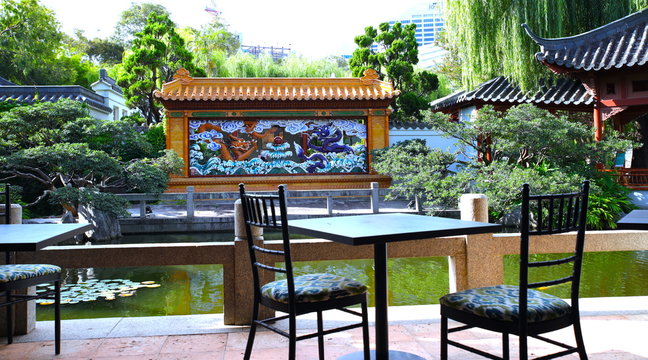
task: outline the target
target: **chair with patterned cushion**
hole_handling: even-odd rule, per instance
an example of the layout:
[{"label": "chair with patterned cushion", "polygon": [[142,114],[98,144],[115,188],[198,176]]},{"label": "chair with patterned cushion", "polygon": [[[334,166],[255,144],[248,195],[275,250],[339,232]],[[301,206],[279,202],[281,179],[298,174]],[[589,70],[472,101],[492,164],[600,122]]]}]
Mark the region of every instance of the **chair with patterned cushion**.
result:
[{"label": "chair with patterned cushion", "polygon": [[[296,351],[296,341],[316,337],[318,338],[319,358],[324,360],[324,336],[330,333],[363,327],[364,359],[369,360],[369,340],[367,310],[367,286],[354,280],[331,274],[312,274],[295,276],[293,272],[284,187],[279,185],[277,193],[267,194],[246,194],[244,184],[239,184],[243,211],[254,285],[254,300],[253,315],[244,359],[250,358],[258,324],[289,339],[289,359],[295,359]],[[324,330],[322,311],[336,309],[361,317],[361,322]],[[279,250],[268,245],[257,243],[252,238],[252,226],[281,231],[283,240]],[[300,315],[313,312],[317,313],[317,332],[297,336],[296,317]],[[270,282],[264,285],[260,285],[260,270],[283,274],[286,278]],[[259,305],[288,314],[281,316],[264,319],[259,319]],[[272,325],[275,321],[288,319],[288,332]],[[361,305],[361,312],[345,308],[354,305]],[[278,267],[275,263],[283,263],[283,267]]]},{"label": "chair with patterned cushion", "polygon": [[[552,354],[539,357],[535,359],[548,359],[576,353],[583,359],[587,359],[580,323],[579,306],[579,290],[585,235],[589,188],[589,181],[584,181],[580,192],[548,195],[530,195],[529,184],[523,184],[522,198],[520,262],[519,285],[499,285],[466,290],[446,295],[440,299],[441,315],[441,359],[448,359],[448,344],[492,359],[509,359],[509,334],[517,335],[519,339],[519,359],[528,359],[527,337],[538,339],[563,349]],[[543,261],[533,261],[529,256],[529,242],[536,240],[541,235],[550,235],[563,233],[575,231],[574,252],[560,259]],[[448,334],[468,329],[475,327],[502,333],[502,358],[459,342],[448,339]],[[573,325],[576,346],[569,345],[541,335]],[[560,298],[538,290],[547,287],[570,282],[570,304]],[[454,320],[464,325],[448,329],[448,319]],[[561,273],[566,277],[546,279],[550,274]],[[533,282],[529,282],[530,269],[532,273]]]},{"label": "chair with patterned cushion", "polygon": [[[6,307],[6,331],[8,343],[12,345],[13,341],[14,322],[13,319],[13,305],[19,303],[39,299],[46,299],[53,300],[55,308],[55,354],[60,354],[60,292],[61,268],[55,265],[41,264],[13,264],[13,254],[7,251],[4,265],[0,265],[0,300],[0,307]],[[45,283],[53,283],[54,289],[34,294],[30,294],[16,293],[17,290],[24,290],[30,287]],[[5,203],[10,204],[8,185],[7,186]],[[7,224],[11,221],[7,215]],[[2,241],[2,236],[0,233],[0,241]],[[6,208],[10,209],[10,205]]]}]

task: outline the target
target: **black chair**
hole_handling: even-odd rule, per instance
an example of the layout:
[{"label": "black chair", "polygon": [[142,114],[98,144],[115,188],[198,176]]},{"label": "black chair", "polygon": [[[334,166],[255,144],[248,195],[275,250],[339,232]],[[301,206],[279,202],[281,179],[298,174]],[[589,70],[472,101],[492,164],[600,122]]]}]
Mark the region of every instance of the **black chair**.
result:
[{"label": "black chair", "polygon": [[[258,324],[289,339],[289,359],[295,359],[296,351],[296,341],[318,336],[319,358],[324,360],[324,336],[331,333],[348,330],[359,327],[363,327],[364,359],[369,360],[369,340],[367,310],[367,290],[366,286],[354,280],[331,274],[315,274],[295,276],[293,272],[284,187],[279,185],[277,193],[267,194],[246,194],[244,184],[239,184],[240,194],[243,210],[254,285],[254,302],[253,315],[244,360],[250,357]],[[362,317],[361,322],[335,328],[323,330],[322,311],[336,309]],[[282,250],[270,249],[261,244],[255,244],[252,238],[251,226],[281,231],[283,238]],[[297,336],[296,317],[300,315],[317,311],[317,332]],[[286,275],[284,279],[274,281],[261,286],[259,271],[269,271]],[[281,316],[258,320],[260,305],[288,314]],[[271,324],[282,319],[288,319],[289,329],[288,333]],[[345,307],[361,304],[361,313]],[[284,268],[277,267],[276,262],[283,262]],[[267,259],[264,264],[260,258]]]},{"label": "black chair", "polygon": [[[8,344],[13,344],[13,338],[14,325],[13,316],[13,305],[19,303],[39,299],[48,299],[54,301],[55,311],[55,354],[60,354],[60,292],[61,268],[55,265],[41,264],[13,264],[13,254],[6,251],[5,264],[0,266],[0,298],[5,299],[0,303],[0,307],[6,307],[6,331]],[[15,291],[28,288],[42,283],[54,283],[54,289],[45,291],[34,295],[24,294],[16,294]],[[5,219],[7,224],[10,223],[10,210],[9,185],[6,185],[5,194]]]},{"label": "black chair", "polygon": [[[578,353],[581,359],[587,359],[580,323],[579,308],[579,290],[586,224],[586,216],[588,204],[589,182],[585,181],[580,192],[550,195],[529,195],[529,184],[524,184],[522,192],[520,265],[519,286],[503,285],[471,289],[446,295],[440,299],[441,309],[441,359],[447,359],[447,350],[450,345],[493,359],[509,359],[509,334],[519,335],[519,359],[527,359],[527,336],[532,337],[565,349],[536,359],[549,359],[574,353]],[[530,236],[564,233],[571,231],[577,231],[574,253],[558,260],[538,261],[529,261],[529,240]],[[455,341],[448,340],[448,333],[469,329],[474,327],[480,328],[502,333],[503,347],[503,356],[499,357]],[[529,283],[529,269],[555,267],[561,265],[568,267],[569,276],[560,278]],[[542,334],[563,328],[573,326],[576,343],[575,347],[541,336]],[[571,282],[571,305],[559,298],[535,289]],[[466,325],[448,329],[448,319],[454,320]]]}]

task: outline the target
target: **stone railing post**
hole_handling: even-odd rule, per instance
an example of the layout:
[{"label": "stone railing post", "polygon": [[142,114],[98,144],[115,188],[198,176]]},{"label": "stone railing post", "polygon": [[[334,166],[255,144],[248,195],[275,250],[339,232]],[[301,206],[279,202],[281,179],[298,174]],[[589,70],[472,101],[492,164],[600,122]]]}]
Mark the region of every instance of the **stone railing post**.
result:
[{"label": "stone railing post", "polygon": [[[465,266],[465,281],[456,284],[458,290],[499,284],[503,282],[503,257],[502,252],[498,252],[498,242],[493,238],[493,234],[478,234],[466,236],[466,255],[465,262],[454,264],[450,260],[450,265],[461,266]],[[488,222],[488,200],[485,194],[463,194],[460,199],[459,205],[461,216],[461,220],[484,222]]]},{"label": "stone railing post", "polygon": [[140,200],[139,205],[139,213],[140,213],[139,217],[142,219],[146,218],[146,201],[144,200]]},{"label": "stone railing post", "polygon": [[194,186],[187,186],[186,190],[187,192],[186,206],[187,208],[187,219],[188,217],[190,219],[194,217],[194,210],[195,206],[194,205]]},{"label": "stone railing post", "polygon": [[459,208],[460,208],[461,220],[472,221],[484,222],[488,222],[488,200],[485,194],[465,194],[460,197]]},{"label": "stone railing post", "polygon": [[373,213],[379,213],[379,183],[377,182],[372,182],[370,183],[371,191],[371,208]]},{"label": "stone railing post", "polygon": [[[243,212],[243,208],[240,200],[236,200],[235,205],[234,224],[235,237],[234,246],[234,258],[233,265],[224,265],[224,323],[228,325],[247,325],[251,323],[254,293],[254,287],[245,227]],[[252,227],[252,236],[255,242],[263,244],[263,229],[258,227]],[[268,308],[261,306],[259,313],[259,318],[269,317],[274,313]],[[260,282],[263,284],[273,280],[265,271],[260,273]]]},{"label": "stone railing post", "polygon": [[334,215],[333,214],[333,200],[332,196],[326,196],[326,199],[327,213],[330,216]]}]

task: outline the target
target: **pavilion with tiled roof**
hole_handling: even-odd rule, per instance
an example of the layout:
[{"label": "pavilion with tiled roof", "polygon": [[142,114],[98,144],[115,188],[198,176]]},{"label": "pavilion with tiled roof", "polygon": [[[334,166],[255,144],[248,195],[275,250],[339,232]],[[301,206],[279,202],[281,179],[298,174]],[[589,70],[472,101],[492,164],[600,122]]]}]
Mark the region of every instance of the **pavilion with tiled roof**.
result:
[{"label": "pavilion with tiled roof", "polygon": [[648,59],[648,8],[590,31],[575,36],[552,39],[542,38],[532,32],[528,26],[523,25],[529,36],[540,46],[540,50],[536,55],[536,59],[557,74],[564,74],[579,80],[585,87],[594,99],[594,125],[596,129],[596,139],[602,138],[604,120],[613,116],[617,127],[618,127],[648,112],[648,74],[646,66]]},{"label": "pavilion with tiled roof", "polygon": [[[593,122],[595,130],[595,139],[602,139],[605,119],[611,119],[615,129],[622,130],[625,124],[644,118],[648,111],[648,8],[595,29],[575,36],[552,39],[542,38],[532,32],[528,26],[523,25],[528,34],[540,47],[540,51],[536,53],[536,59],[555,73],[564,75],[579,80],[593,99]],[[648,148],[645,144],[642,149],[634,151],[632,168],[648,168]],[[648,127],[643,119],[637,123],[644,139],[648,139]]]},{"label": "pavilion with tiled roof", "polygon": [[276,189],[277,184],[287,184],[292,189],[367,188],[371,182],[378,182],[383,186],[389,186],[390,178],[373,172],[371,168],[371,151],[389,146],[389,106],[399,93],[390,83],[379,80],[376,72],[368,69],[361,78],[193,78],[185,69],[179,69],[172,80],[154,93],[164,106],[167,117],[167,148],[174,150],[185,159],[186,167],[183,175],[171,178],[169,191],[184,191],[187,185],[192,185],[199,191],[235,191],[238,183],[245,182],[253,189]]}]

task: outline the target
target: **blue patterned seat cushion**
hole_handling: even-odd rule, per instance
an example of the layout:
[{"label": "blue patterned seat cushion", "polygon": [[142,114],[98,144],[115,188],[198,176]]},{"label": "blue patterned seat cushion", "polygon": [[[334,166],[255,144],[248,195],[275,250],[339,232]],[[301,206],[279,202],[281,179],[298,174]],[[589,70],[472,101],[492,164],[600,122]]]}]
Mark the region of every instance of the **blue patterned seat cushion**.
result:
[{"label": "blue patterned seat cushion", "polygon": [[0,265],[0,283],[6,283],[11,281],[22,280],[35,277],[53,274],[61,272],[61,268],[55,265],[43,264],[11,264],[7,265]]},{"label": "blue patterned seat cushion", "polygon": [[[297,276],[294,278],[296,298],[297,302],[316,302],[329,300],[351,296],[366,293],[367,287],[358,281],[331,274],[321,273],[323,274],[312,274]],[[287,279],[270,282],[261,287],[261,292],[263,296],[282,303],[288,303],[288,292]]]},{"label": "blue patterned seat cushion", "polygon": [[[440,304],[460,311],[469,313],[486,318],[505,321],[518,321],[519,311],[519,287],[511,285],[499,285],[490,287],[475,288],[446,295],[440,299]],[[568,303],[557,297],[532,289],[528,289],[528,305],[527,318],[530,323],[550,320],[559,318],[570,313],[571,309]]]}]

